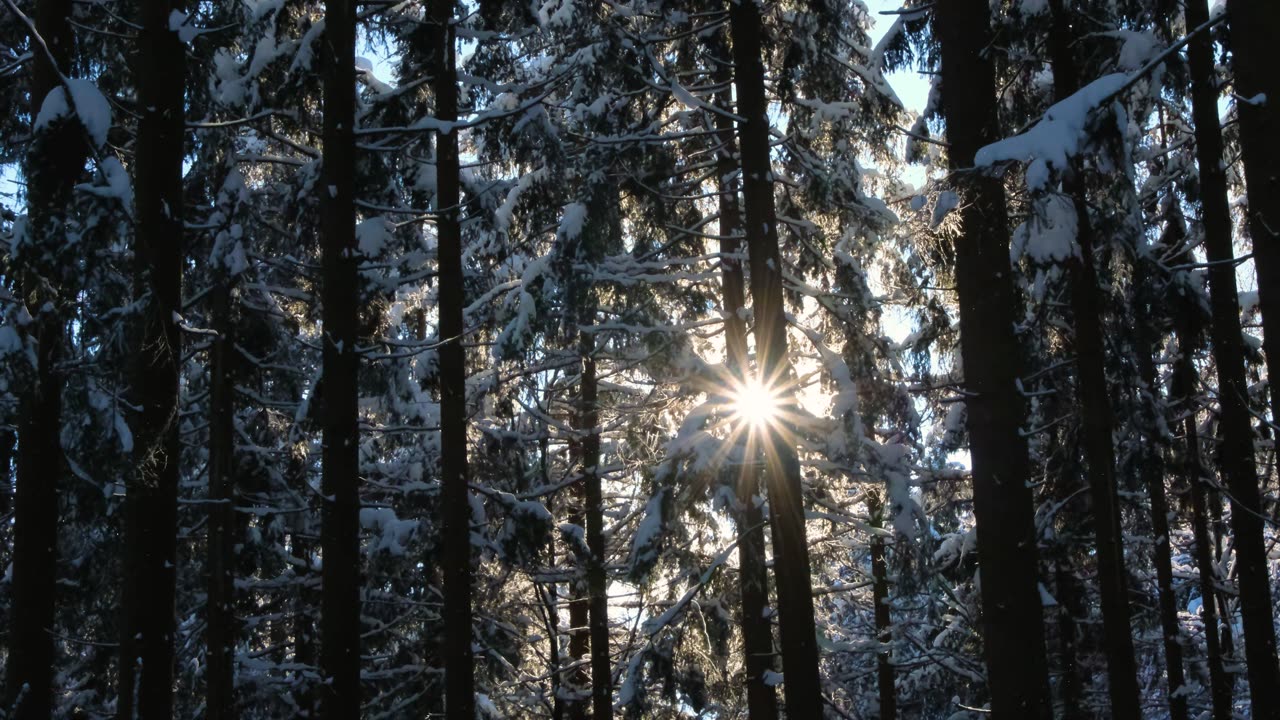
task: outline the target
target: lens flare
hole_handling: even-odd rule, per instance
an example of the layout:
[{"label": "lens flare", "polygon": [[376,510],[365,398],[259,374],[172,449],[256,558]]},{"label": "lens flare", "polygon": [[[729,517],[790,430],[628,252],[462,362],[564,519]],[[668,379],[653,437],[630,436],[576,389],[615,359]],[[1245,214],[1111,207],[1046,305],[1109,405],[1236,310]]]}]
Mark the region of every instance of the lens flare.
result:
[{"label": "lens flare", "polygon": [[753,428],[763,428],[776,423],[780,409],[779,397],[776,390],[766,385],[758,379],[751,379],[742,384],[733,395],[731,405],[733,416],[736,420]]}]

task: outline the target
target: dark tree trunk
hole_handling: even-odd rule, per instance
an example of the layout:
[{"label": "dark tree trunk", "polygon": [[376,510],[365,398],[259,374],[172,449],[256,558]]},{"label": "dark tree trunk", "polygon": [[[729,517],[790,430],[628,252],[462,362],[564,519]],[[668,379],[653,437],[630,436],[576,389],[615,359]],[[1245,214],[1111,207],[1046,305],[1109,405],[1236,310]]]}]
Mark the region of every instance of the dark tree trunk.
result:
[{"label": "dark tree trunk", "polygon": [[[587,688],[589,681],[587,659],[590,649],[589,604],[585,572],[580,577],[576,571],[579,566],[577,549],[570,553],[575,569],[569,588],[570,596],[568,602],[570,635],[568,661],[575,666],[567,675],[563,684],[571,697],[565,704],[570,720],[584,720],[587,716]],[[573,493],[574,506],[568,518],[570,524],[579,527],[585,527],[585,487],[578,482]],[[581,453],[580,445],[575,440],[574,455]]]},{"label": "dark tree trunk", "polygon": [[[1154,536],[1153,559],[1156,568],[1159,610],[1164,648],[1167,680],[1167,693],[1171,720],[1186,720],[1188,716],[1186,697],[1180,691],[1184,688],[1183,639],[1177,615],[1177,601],[1173,587],[1168,503],[1166,499],[1164,477],[1164,464],[1155,443],[1157,438],[1153,435],[1148,438],[1149,445],[1144,454],[1141,473],[1150,497],[1152,530]],[[1144,358],[1140,357],[1140,364],[1150,366],[1150,355]]]},{"label": "dark tree trunk", "polygon": [[176,319],[182,310],[184,107],[185,77],[185,46],[169,27],[171,13],[179,6],[167,0],[143,2],[135,72],[139,116],[134,167],[136,254],[139,265],[137,292],[144,301],[140,342],[134,360],[133,391],[140,407],[134,452],[137,473],[126,493],[126,571],[123,577],[126,619],[121,644],[120,694],[117,709],[120,718],[166,718],[172,715],[173,700],[176,555],[176,512],[180,457],[179,424],[179,377],[182,347]]},{"label": "dark tree trunk", "polygon": [[[300,581],[296,597],[292,598],[293,609],[294,663],[309,670],[315,666],[317,658],[315,635],[315,623],[312,610],[315,606],[313,571],[311,560],[313,549],[313,537],[306,534],[308,530],[304,527],[301,532],[295,531],[292,536],[293,556],[307,563],[306,569],[298,571]],[[314,691],[303,677],[304,670],[300,669],[295,675],[293,698],[299,718],[315,718]]]},{"label": "dark tree trunk", "polygon": [[[460,218],[460,174],[457,129],[448,129],[437,135],[437,219],[439,278],[439,370],[441,402],[441,513],[445,626],[446,716],[449,720],[473,720],[475,704],[472,653],[472,586],[470,523],[471,512],[468,498],[466,381],[463,308],[465,303]],[[433,0],[430,4],[430,21],[439,38],[434,53],[433,89],[436,100],[436,118],[445,124],[456,120],[458,109],[457,74],[455,60],[452,0]]]},{"label": "dark tree trunk", "polygon": [[[58,248],[63,245],[64,215],[72,188],[82,168],[86,149],[76,122],[65,122],[35,134],[25,167],[28,183],[28,211],[32,232],[30,245],[19,250],[24,273],[23,302],[37,313],[26,341],[35,343],[37,360],[34,381],[22,401],[18,426],[14,512],[9,657],[20,661],[8,662],[4,707],[12,710],[15,720],[50,718],[53,710],[54,650],[52,631],[55,617],[58,519],[58,490],[64,462],[61,444],[61,376],[55,368],[62,356],[64,339],[60,292],[63,269],[59,267]],[[31,117],[36,117],[45,98],[61,85],[59,71],[68,71],[74,52],[70,0],[40,0],[36,6],[36,27],[48,46],[52,59],[40,52],[35,53],[31,85]],[[3,439],[6,450],[2,468],[7,505],[9,465],[15,435],[7,430]]]},{"label": "dark tree trunk", "polygon": [[[1065,192],[1071,196],[1076,209],[1079,256],[1069,260],[1079,403],[1081,407],[1085,454],[1090,493],[1108,672],[1108,688],[1112,711],[1116,718],[1141,718],[1128,595],[1128,584],[1125,566],[1121,513],[1115,468],[1112,414],[1105,368],[1106,351],[1102,338],[1103,334],[1095,264],[1093,228],[1083,184],[1072,169],[1063,182]],[[1049,0],[1053,22],[1050,43],[1053,64],[1055,99],[1061,101],[1079,90],[1079,77],[1072,51],[1075,39],[1062,0]]]},{"label": "dark tree trunk", "polygon": [[798,456],[784,416],[794,402],[793,375],[787,349],[787,322],[784,314],[782,273],[770,158],[770,135],[763,58],[761,9],[755,2],[730,3],[730,29],[732,37],[739,114],[744,120],[739,126],[739,145],[743,180],[744,224],[748,248],[758,371],[761,381],[781,393],[782,413],[774,426],[764,428],[762,442],[766,458],[766,477],[784,677],[784,696],[787,715],[792,718],[820,718],[823,714],[822,688],[819,674],[809,556],[803,509],[803,488]]},{"label": "dark tree trunk", "polygon": [[12,499],[11,490],[14,476],[11,472],[11,467],[16,454],[17,446],[17,432],[6,428],[0,428],[0,515],[5,515],[10,511]]},{"label": "dark tree trunk", "polygon": [[[885,538],[878,533],[869,540],[872,566],[874,612],[877,641],[881,646],[877,656],[877,668],[879,700],[879,720],[896,720],[897,712],[895,677],[891,656],[892,628],[889,604],[889,591],[885,553]],[[884,528],[883,501],[878,497],[869,506],[872,528]]]},{"label": "dark tree trunk", "polygon": [[[1073,557],[1076,549],[1075,528],[1080,524],[1075,499],[1079,487],[1078,444],[1075,428],[1064,424],[1052,429],[1048,446],[1046,473],[1054,478],[1052,500],[1057,509],[1053,519],[1053,533],[1046,552],[1048,571],[1054,582],[1057,605],[1055,612],[1059,658],[1059,674],[1058,687],[1062,710],[1062,720],[1080,720],[1084,715],[1083,688],[1090,680],[1082,675],[1082,667],[1078,660],[1080,653],[1078,618],[1085,616],[1080,580],[1077,576]],[[1056,394],[1047,398],[1042,410],[1045,417],[1059,417],[1067,403]]]},{"label": "dark tree trunk", "polygon": [[[1212,40],[1202,32],[1188,44],[1198,166],[1200,170],[1201,208],[1210,287],[1211,335],[1217,370],[1221,416],[1221,463],[1232,505],[1231,519],[1239,580],[1240,599],[1253,717],[1280,719],[1280,671],[1277,661],[1266,549],[1264,545],[1260,495],[1256,470],[1235,271],[1232,231],[1223,158],[1222,135],[1218,117]],[[1194,27],[1208,20],[1204,2],[1197,0],[1186,5],[1187,25]],[[1231,8],[1247,14],[1233,19],[1238,26],[1250,17],[1249,5],[1263,6],[1271,3],[1233,3]],[[1260,55],[1248,72],[1273,73]],[[1241,28],[1240,37],[1251,36],[1253,31],[1265,34],[1265,23],[1252,28]],[[1271,213],[1277,209],[1250,205],[1256,222],[1259,212]],[[1249,187],[1264,191],[1275,183],[1260,180]],[[1255,249],[1266,242],[1276,243],[1275,237],[1267,239],[1255,238]],[[1237,56],[1237,72],[1241,69],[1242,57]],[[1277,167],[1267,167],[1265,172],[1276,173]],[[1259,266],[1259,285],[1265,283]]]},{"label": "dark tree trunk", "polygon": [[[1272,66],[1275,39],[1280,36],[1280,3],[1255,0],[1228,0],[1234,91],[1241,100],[1236,103],[1240,124],[1240,141],[1246,181],[1249,227],[1252,242],[1264,336],[1264,346],[1269,382],[1273,423],[1280,423],[1280,316],[1280,76]],[[1199,17],[1202,0],[1193,0]],[[1247,102],[1261,96],[1265,97],[1265,102]],[[1277,701],[1277,695],[1270,695],[1271,702]],[[1194,21],[1188,10],[1188,24]]]},{"label": "dark tree trunk", "polygon": [[[609,629],[602,490],[599,470],[600,448],[597,377],[594,336],[588,332],[580,332],[580,353],[582,362],[580,423],[584,434],[581,440],[581,469],[584,492],[586,523],[586,537],[589,553],[587,566],[593,719],[600,720],[612,719],[612,665],[609,646]],[[594,307],[588,302],[589,310],[583,320],[594,323]]]},{"label": "dark tree trunk", "polygon": [[[1150,497],[1152,524],[1154,543],[1152,560],[1156,568],[1159,611],[1165,656],[1167,683],[1167,694],[1171,720],[1188,720],[1187,698],[1180,691],[1184,688],[1183,639],[1177,615],[1177,601],[1173,588],[1169,518],[1169,511],[1165,493],[1164,466],[1156,437],[1153,433],[1148,437],[1141,472]],[[1143,357],[1140,349],[1139,360],[1144,375],[1152,365],[1149,355]],[[1152,372],[1147,388],[1154,388],[1154,372]]]},{"label": "dark tree trunk", "polygon": [[[1017,387],[1021,351],[1013,331],[1016,302],[1009,266],[1009,241],[1004,194],[997,178],[968,177],[960,217],[963,236],[956,240],[956,279],[959,297],[962,360],[965,376],[967,423],[972,461],[979,564],[982,569],[983,632],[992,710],[996,718],[1047,718],[1051,716],[1042,610],[1038,588],[1037,542],[1028,477],[1027,445],[1020,431],[1025,418],[1025,402]],[[934,33],[940,44],[943,87],[942,105],[948,131],[950,169],[971,167],[976,150],[998,138],[994,71],[985,51],[992,41],[987,0],[941,0],[934,7]]]},{"label": "dark tree trunk", "polygon": [[[741,628],[743,635],[749,720],[776,720],[778,713],[776,690],[765,681],[765,673],[774,668],[774,650],[771,624],[767,616],[768,590],[763,514],[756,500],[759,490],[758,473],[751,458],[745,458],[742,467],[726,471],[727,479],[735,489],[737,502],[736,528],[737,532],[741,605]],[[742,225],[736,177],[739,169],[733,121],[728,115],[716,114],[719,146],[717,153],[719,227],[722,276],[722,309],[725,320],[726,357],[730,382],[742,382],[749,366],[746,325],[741,313],[745,305],[745,281],[740,257]],[[731,109],[730,66],[727,61],[716,63],[716,82],[725,86],[717,97],[717,105],[727,112]],[[718,55],[727,55],[727,44],[721,41],[717,44]]]},{"label": "dark tree trunk", "polygon": [[206,682],[206,720],[234,720],[238,717],[233,686],[233,668],[236,627],[234,617],[234,523],[233,492],[235,467],[234,446],[234,393],[236,353],[232,336],[230,279],[223,271],[211,293],[213,329],[218,333],[210,345],[210,380],[208,490],[209,510],[206,568],[207,575]]},{"label": "dark tree trunk", "polygon": [[360,666],[361,636],[360,609],[359,501],[358,358],[359,255],[355,235],[355,67],[356,3],[352,0],[326,0],[323,75],[324,108],[323,163],[320,187],[322,228],[323,416],[321,545],[323,554],[320,633],[322,683],[318,685],[318,701],[322,717],[331,720],[359,718],[361,703]]},{"label": "dark tree trunk", "polygon": [[1083,693],[1077,656],[1077,626],[1076,617],[1080,609],[1079,584],[1073,570],[1064,558],[1052,564],[1059,605],[1057,612],[1059,637],[1059,650],[1061,654],[1062,672],[1060,683],[1063,712],[1063,720],[1080,720],[1084,708]]},{"label": "dark tree trunk", "polygon": [[1153,283],[1138,259],[1134,266],[1135,284],[1146,288],[1139,299],[1135,326],[1136,358],[1141,386],[1138,391],[1143,397],[1143,444],[1139,454],[1140,473],[1149,493],[1154,541],[1152,560],[1156,568],[1159,610],[1166,662],[1167,692],[1171,720],[1185,720],[1189,717],[1186,696],[1179,691],[1184,685],[1183,635],[1178,619],[1177,600],[1173,587],[1169,517],[1169,509],[1165,489],[1164,439],[1160,430],[1161,425],[1158,406],[1159,386],[1153,354],[1159,348],[1152,334],[1153,318],[1147,307],[1153,304]]},{"label": "dark tree trunk", "polygon": [[[1185,325],[1178,330],[1180,356],[1177,361],[1175,394],[1185,399],[1187,416],[1184,422],[1184,463],[1192,505],[1192,519],[1196,561],[1199,569],[1199,583],[1206,649],[1206,662],[1210,679],[1213,720],[1232,720],[1232,681],[1225,671],[1218,628],[1219,624],[1216,599],[1218,594],[1217,566],[1214,561],[1215,553],[1209,529],[1205,472],[1201,461],[1193,391],[1196,386],[1196,372],[1193,365],[1194,333]],[[1191,309],[1182,311],[1187,318]]]}]

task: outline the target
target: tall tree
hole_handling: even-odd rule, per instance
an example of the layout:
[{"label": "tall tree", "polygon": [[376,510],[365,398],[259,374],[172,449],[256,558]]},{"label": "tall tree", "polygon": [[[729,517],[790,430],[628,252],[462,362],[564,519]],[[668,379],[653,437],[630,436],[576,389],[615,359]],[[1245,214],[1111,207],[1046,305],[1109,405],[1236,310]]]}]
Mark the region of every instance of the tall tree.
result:
[{"label": "tall tree", "polygon": [[[1280,32],[1280,3],[1246,0],[1228,0],[1226,4],[1229,17],[1232,63],[1248,204],[1248,226],[1251,234],[1264,334],[1264,345],[1271,398],[1272,422],[1280,424],[1280,338],[1280,75],[1270,70],[1270,59],[1274,53],[1273,43]],[[1195,15],[1200,18],[1200,0],[1193,0],[1187,5],[1196,5]],[[1189,9],[1188,23],[1194,22]]]},{"label": "tall tree", "polygon": [[1207,503],[1207,481],[1201,457],[1193,391],[1197,384],[1194,357],[1197,334],[1190,321],[1195,315],[1189,298],[1183,298],[1182,323],[1178,330],[1178,355],[1173,387],[1174,395],[1186,401],[1182,452],[1191,500],[1194,553],[1199,572],[1198,580],[1206,650],[1206,663],[1210,680],[1210,692],[1213,720],[1229,720],[1232,716],[1232,683],[1225,669],[1218,628],[1217,598],[1219,583],[1214,545],[1210,537]]},{"label": "tall tree", "polygon": [[468,496],[465,330],[464,318],[465,294],[461,228],[459,147],[457,121],[458,99],[453,0],[431,0],[429,21],[435,31],[434,63],[432,85],[436,101],[436,119],[441,125],[436,147],[436,224],[438,237],[439,297],[439,366],[441,450],[441,521],[443,566],[445,639],[445,709],[448,720],[472,720],[475,713],[474,673],[472,651],[472,590],[470,506]]},{"label": "tall tree", "polygon": [[[889,649],[892,638],[892,627],[890,614],[888,590],[888,572],[885,554],[886,540],[882,534],[876,533],[871,540],[871,553],[873,596],[876,639],[880,646],[877,659],[877,675],[879,698],[879,720],[897,720],[897,702],[894,670]],[[871,527],[880,530],[884,528],[884,501],[878,496],[867,505],[871,516]]]},{"label": "tall tree", "polygon": [[[1069,259],[1076,367],[1096,551],[1108,673],[1108,689],[1112,710],[1117,717],[1136,718],[1141,716],[1127,589],[1121,514],[1116,476],[1113,424],[1105,366],[1106,352],[1104,345],[1095,255],[1096,238],[1083,182],[1074,169],[1067,169],[1062,185],[1075,206],[1078,256]],[[1079,90],[1080,80],[1073,53],[1074,41],[1071,19],[1061,0],[1050,0],[1052,26],[1049,41],[1053,70],[1055,100],[1061,102]]]},{"label": "tall tree", "polygon": [[4,431],[1,474],[8,485],[10,456],[17,439],[12,566],[12,624],[8,651],[9,661],[3,700],[15,719],[51,717],[53,708],[54,656],[53,625],[55,616],[58,530],[58,493],[65,461],[61,444],[63,379],[59,370],[65,340],[63,247],[67,246],[67,219],[73,186],[82,171],[88,150],[81,125],[69,117],[40,128],[38,120],[43,105],[56,93],[65,100],[64,72],[70,72],[75,49],[70,0],[40,0],[36,6],[35,31],[29,39],[34,61],[30,90],[30,114],[35,124],[25,167],[27,178],[28,238],[18,250],[25,270],[22,279],[23,303],[36,313],[27,342],[34,342],[36,359],[33,380],[22,400],[17,435]]},{"label": "tall tree", "polygon": [[[955,250],[957,292],[959,296],[961,349],[973,478],[974,507],[981,578],[983,639],[993,715],[998,718],[1047,718],[1051,716],[1042,611],[1037,584],[1038,568],[1032,494],[1028,486],[1027,443],[1020,429],[1025,417],[1025,402],[1017,387],[1021,351],[1013,329],[1016,301],[1009,266],[1009,237],[1004,192],[998,180],[980,175],[963,177],[960,231]],[[942,111],[947,125],[948,164],[953,173],[971,167],[977,150],[999,137],[994,70],[987,49],[992,41],[989,5],[985,0],[942,0],[934,6],[933,31],[941,49]]]},{"label": "tall tree", "polygon": [[184,244],[183,183],[186,47],[171,26],[171,16],[182,13],[181,4],[170,0],[148,0],[140,8],[141,25],[134,67],[139,114],[134,165],[135,221],[136,292],[142,299],[140,337],[133,360],[132,383],[139,411],[134,450],[135,473],[126,493],[126,557],[123,578],[125,619],[121,641],[120,692],[116,712],[121,719],[170,717],[173,704],[177,499],[180,470],[179,381],[182,349],[180,329]]},{"label": "tall tree", "polygon": [[[1220,462],[1231,501],[1231,520],[1238,575],[1247,667],[1254,718],[1280,718],[1280,668],[1277,663],[1270,585],[1270,573],[1263,533],[1264,524],[1254,452],[1239,303],[1237,291],[1231,221],[1223,156],[1222,129],[1219,125],[1212,39],[1203,31],[1190,40],[1187,51],[1191,77],[1194,127],[1201,193],[1201,210],[1205,251],[1208,259],[1211,319],[1210,332],[1217,372],[1221,439]],[[1196,0],[1186,4],[1187,25],[1193,29],[1209,22],[1204,1]],[[1267,206],[1255,206],[1250,196],[1251,213],[1271,212]],[[1233,18],[1234,24],[1250,19],[1246,8],[1242,16]],[[1257,185],[1263,193],[1272,184],[1261,180]],[[1255,246],[1267,238],[1255,236]],[[1237,65],[1249,55],[1237,56]],[[1265,172],[1276,173],[1275,166]]]},{"label": "tall tree", "polygon": [[[763,513],[755,500],[760,490],[758,473],[752,458],[744,458],[743,467],[729,470],[729,479],[736,491],[737,509],[736,525],[739,557],[740,618],[746,675],[749,720],[775,720],[778,716],[777,693],[767,681],[766,673],[772,669],[774,649],[771,624],[767,616],[768,590]],[[717,94],[717,105],[726,112],[715,114],[715,125],[718,132],[717,160],[720,262],[726,361],[731,382],[744,383],[749,364],[746,322],[741,311],[745,308],[745,280],[742,265],[742,216],[739,199],[738,162],[733,120],[727,113],[731,108],[731,68],[727,58],[728,43],[721,40],[713,44],[716,83],[724,88]]]},{"label": "tall tree", "polygon": [[[582,434],[581,443],[580,480],[584,488],[583,495],[587,546],[589,555],[586,570],[588,591],[593,719],[600,720],[612,719],[612,664],[609,645],[608,594],[605,561],[604,513],[600,465],[600,421],[598,405],[599,390],[594,330],[583,326],[594,324],[596,311],[593,300],[586,299],[580,308],[579,325],[579,351],[581,360],[579,420]],[[589,296],[592,292],[589,287],[584,290]]]},{"label": "tall tree", "polygon": [[206,675],[206,717],[210,720],[234,720],[237,716],[233,685],[234,637],[234,519],[233,496],[235,465],[234,392],[236,357],[231,320],[232,278],[224,268],[216,271],[211,296],[212,329],[218,334],[210,341],[210,373],[208,488],[209,511],[206,565],[207,584]]},{"label": "tall tree", "polygon": [[324,678],[318,698],[322,716],[328,720],[359,717],[361,705],[360,662],[361,654],[359,522],[360,502],[358,400],[359,357],[357,353],[359,291],[359,254],[355,230],[356,147],[355,143],[356,73],[355,63],[356,3],[352,0],[326,0],[322,64],[323,94],[323,155],[320,188],[322,257],[323,379],[323,417],[321,546],[323,555],[321,610],[321,667]]},{"label": "tall tree", "polygon": [[784,697],[787,714],[794,718],[821,718],[823,705],[816,634],[801,473],[795,443],[786,419],[787,409],[794,403],[793,374],[787,347],[787,323],[783,301],[783,281],[771,164],[771,145],[765,79],[762,9],[756,2],[736,2],[730,4],[730,20],[739,121],[739,151],[741,158],[745,234],[749,261],[758,381],[781,396],[779,417],[763,429],[762,443],[766,458],[766,481],[784,677]]}]

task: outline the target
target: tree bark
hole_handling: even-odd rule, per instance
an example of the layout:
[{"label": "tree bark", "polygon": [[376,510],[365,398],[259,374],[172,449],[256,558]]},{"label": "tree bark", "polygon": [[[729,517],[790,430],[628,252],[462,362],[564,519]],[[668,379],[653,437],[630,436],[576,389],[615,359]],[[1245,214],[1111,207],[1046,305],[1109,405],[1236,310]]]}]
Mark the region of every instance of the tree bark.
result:
[{"label": "tree bark", "polygon": [[[593,719],[608,720],[612,717],[612,662],[610,657],[607,582],[605,570],[605,542],[603,532],[603,497],[599,470],[600,448],[597,377],[594,335],[580,330],[580,353],[582,362],[580,423],[584,434],[581,440],[581,481],[584,486],[586,537],[589,553],[587,568]],[[594,322],[594,307],[588,302],[586,322]]]},{"label": "tree bark", "polygon": [[1173,587],[1169,517],[1169,509],[1165,489],[1164,439],[1161,433],[1157,402],[1159,387],[1153,354],[1159,347],[1152,334],[1153,318],[1146,308],[1156,300],[1149,295],[1153,290],[1151,278],[1147,276],[1141,260],[1137,260],[1133,269],[1136,285],[1146,289],[1137,304],[1135,333],[1136,349],[1135,353],[1141,386],[1138,392],[1144,396],[1143,443],[1139,456],[1140,474],[1149,494],[1154,542],[1152,561],[1156,568],[1159,611],[1166,662],[1167,694],[1171,720],[1185,720],[1189,717],[1186,696],[1179,691],[1184,685],[1183,633],[1178,619],[1177,600]]},{"label": "tree bark", "polygon": [[[475,708],[472,650],[472,583],[469,498],[467,464],[467,430],[465,353],[462,340],[465,331],[463,313],[465,301],[460,220],[460,175],[457,128],[442,129],[437,137],[437,219],[439,278],[439,371],[441,394],[441,513],[445,625],[446,717],[450,720],[473,720]],[[436,62],[432,82],[436,100],[436,118],[443,123],[452,123],[457,119],[458,99],[452,0],[434,0],[430,4],[430,19],[439,40],[433,51]]]},{"label": "tree bark", "polygon": [[136,254],[139,264],[137,291],[144,302],[140,343],[136,351],[133,382],[139,412],[134,451],[137,473],[126,493],[126,571],[123,577],[126,620],[121,645],[120,695],[116,709],[120,718],[166,718],[172,715],[173,703],[177,505],[180,454],[179,427],[179,380],[182,346],[177,320],[182,310],[184,107],[185,79],[185,47],[170,26],[170,14],[180,6],[168,0],[150,0],[142,4],[135,74],[139,116],[134,167]]},{"label": "tree bark", "polygon": [[235,720],[238,716],[235,700],[233,670],[236,629],[234,614],[234,520],[233,497],[235,465],[234,419],[235,349],[232,337],[231,308],[231,280],[225,272],[220,272],[211,296],[212,326],[217,333],[210,345],[210,376],[208,494],[209,506],[206,569],[207,594],[206,605],[206,720]]},{"label": "tree bark", "polygon": [[355,67],[356,3],[352,0],[326,0],[323,75],[324,113],[322,175],[321,179],[323,351],[323,414],[321,546],[323,555],[320,634],[322,683],[318,687],[317,700],[322,718],[337,720],[359,717],[361,705],[360,662],[361,656],[359,518],[358,355],[359,257],[355,234]]},{"label": "tree bark", "polygon": [[761,8],[754,2],[730,3],[730,29],[732,37],[739,115],[745,120],[738,125],[747,238],[757,360],[761,381],[781,394],[779,421],[763,430],[761,439],[766,458],[766,475],[784,679],[784,696],[787,715],[792,718],[821,718],[823,707],[807,538],[803,510],[803,489],[798,455],[785,416],[794,403],[793,376],[787,349],[787,323],[784,310],[782,273],[770,156],[770,129],[763,60]]},{"label": "tree bark", "polygon": [[1217,566],[1214,560],[1214,547],[1209,531],[1205,474],[1201,459],[1194,401],[1192,395],[1197,382],[1193,362],[1194,344],[1192,331],[1184,324],[1179,330],[1179,353],[1175,393],[1185,399],[1187,416],[1184,422],[1184,462],[1192,504],[1192,519],[1196,561],[1199,569],[1199,587],[1201,595],[1201,609],[1206,647],[1206,662],[1209,673],[1213,720],[1232,720],[1232,682],[1225,671],[1218,630],[1219,622],[1216,599],[1218,594]]},{"label": "tree bark", "polygon": [[[778,713],[776,690],[765,681],[765,673],[773,669],[774,650],[771,624],[766,612],[768,605],[768,587],[763,514],[756,500],[759,490],[759,477],[752,458],[744,458],[743,466],[725,472],[736,493],[737,507],[736,528],[738,545],[741,616],[740,622],[744,648],[749,720],[776,720]],[[743,250],[739,236],[743,231],[736,178],[739,168],[733,121],[728,115],[718,114],[714,118],[720,145],[717,152],[719,231],[722,277],[722,311],[725,322],[726,365],[729,369],[729,382],[742,383],[749,365],[746,324],[741,313],[745,305],[745,282],[740,256]],[[717,96],[717,105],[727,112],[732,108],[730,67],[727,61],[716,63],[715,81],[725,87]],[[728,44],[721,40],[715,46],[718,55],[727,55]]]},{"label": "tree bark", "polygon": [[[897,712],[895,677],[891,656],[892,628],[889,604],[889,595],[884,536],[877,534],[871,538],[870,547],[872,567],[874,612],[877,641],[881,648],[877,655],[877,672],[879,699],[879,720],[896,720]],[[883,502],[878,496],[870,505],[871,527],[884,528]]]},{"label": "tree bark", "polygon": [[[571,696],[565,705],[570,720],[584,720],[587,716],[587,686],[589,682],[589,673],[587,658],[590,651],[590,634],[589,603],[585,571],[580,578],[576,572],[570,582],[568,606],[570,631],[568,661],[575,666],[568,674],[563,684]],[[585,486],[578,482],[573,493],[574,506],[568,518],[571,525],[585,528]],[[580,442],[575,441],[574,454],[581,454]],[[576,564],[578,550],[574,550],[570,554]]]},{"label": "tree bark", "polygon": [[[1271,66],[1275,40],[1280,34],[1280,3],[1251,0],[1228,0],[1232,65],[1240,128],[1240,139],[1246,184],[1249,228],[1252,242],[1264,336],[1264,344],[1273,423],[1280,423],[1280,324],[1280,77]],[[1199,15],[1201,0],[1192,0]],[[1188,24],[1193,20],[1188,9]],[[1251,102],[1260,96],[1266,100]]]},{"label": "tree bark", "polygon": [[[19,249],[19,264],[23,269],[22,301],[35,315],[27,341],[36,344],[36,365],[33,381],[22,401],[17,435],[5,430],[0,470],[5,480],[5,501],[7,506],[10,458],[17,440],[11,589],[12,595],[8,657],[21,660],[8,662],[4,707],[12,711],[14,720],[50,718],[53,711],[54,658],[53,625],[55,621],[58,523],[58,493],[65,459],[60,441],[62,378],[56,367],[63,355],[64,329],[61,289],[63,272],[58,250],[64,243],[65,216],[73,186],[83,167],[86,149],[79,123],[69,120],[35,133],[25,167],[28,183],[29,246]],[[35,24],[50,53],[36,52],[33,61],[30,116],[35,119],[46,96],[61,86],[60,71],[69,71],[75,48],[70,18],[71,0],[40,0],[36,6]]]},{"label": "tree bark", "polygon": [[[994,718],[1049,718],[1051,714],[1042,610],[1037,584],[1038,566],[1032,495],[1029,489],[1027,447],[1020,430],[1025,418],[1025,402],[1017,387],[1021,350],[1013,330],[1016,300],[1009,267],[1009,237],[1004,195],[999,180],[985,177],[967,178],[960,218],[963,235],[956,241],[956,277],[960,310],[961,352],[965,378],[967,420],[974,479],[974,498],[982,592],[984,645]],[[998,138],[994,70],[986,53],[992,37],[987,0],[942,0],[934,6],[934,33],[940,44],[943,88],[942,105],[948,131],[950,169],[971,167],[976,150]]]},{"label": "tree bark", "polygon": [[[1231,501],[1231,519],[1239,580],[1240,599],[1253,717],[1280,719],[1280,668],[1277,663],[1269,574],[1254,450],[1236,280],[1231,223],[1223,158],[1223,142],[1218,117],[1212,39],[1203,32],[1192,39],[1187,48],[1192,85],[1192,106],[1201,189],[1201,209],[1210,288],[1211,334],[1217,370],[1221,419],[1221,463]],[[1197,0],[1186,4],[1187,23],[1193,27],[1208,20],[1204,2]],[[1236,26],[1249,19],[1252,11],[1247,6],[1271,3],[1236,3],[1230,8],[1244,13],[1234,18]],[[1264,64],[1247,69],[1241,66],[1246,57],[1236,56],[1237,71],[1272,73],[1261,57],[1254,61]],[[1250,205],[1255,221],[1276,208],[1254,206]],[[1264,192],[1274,184],[1260,179],[1249,187]],[[1263,34],[1265,25],[1254,28],[1239,28],[1242,37],[1255,30]],[[1265,244],[1262,238],[1255,238],[1255,247]],[[1265,283],[1259,266],[1259,284]],[[1277,173],[1276,166],[1265,171]]]},{"label": "tree bark", "polygon": [[[1078,393],[1082,413],[1085,454],[1091,502],[1108,671],[1108,689],[1112,711],[1117,718],[1141,718],[1141,714],[1128,599],[1128,580],[1125,567],[1121,511],[1116,477],[1112,414],[1105,368],[1106,351],[1102,338],[1101,308],[1098,297],[1092,218],[1089,214],[1085,188],[1073,169],[1069,169],[1062,185],[1072,199],[1076,210],[1078,256],[1068,260],[1074,321]],[[1075,39],[1062,0],[1050,0],[1052,27],[1049,43],[1053,64],[1055,100],[1062,101],[1079,90],[1079,76],[1072,50]]]}]

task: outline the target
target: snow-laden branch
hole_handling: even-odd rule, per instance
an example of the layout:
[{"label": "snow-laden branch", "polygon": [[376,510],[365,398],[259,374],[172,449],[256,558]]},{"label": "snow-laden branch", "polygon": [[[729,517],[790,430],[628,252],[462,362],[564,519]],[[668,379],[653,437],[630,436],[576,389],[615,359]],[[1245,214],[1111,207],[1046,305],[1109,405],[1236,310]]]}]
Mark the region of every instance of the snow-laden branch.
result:
[{"label": "snow-laden branch", "polygon": [[1131,73],[1113,73],[1095,79],[1070,96],[1054,104],[1036,121],[1024,131],[981,148],[975,156],[975,167],[983,168],[1007,161],[1028,162],[1027,185],[1032,191],[1043,189],[1049,181],[1049,167],[1065,170],[1072,159],[1079,154],[1087,137],[1087,127],[1091,114],[1098,108],[1108,104],[1129,90],[1139,81],[1201,33],[1206,32],[1226,17],[1225,13],[1210,19]]}]

